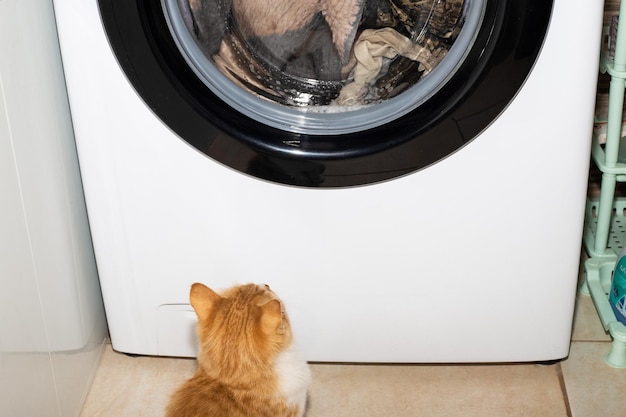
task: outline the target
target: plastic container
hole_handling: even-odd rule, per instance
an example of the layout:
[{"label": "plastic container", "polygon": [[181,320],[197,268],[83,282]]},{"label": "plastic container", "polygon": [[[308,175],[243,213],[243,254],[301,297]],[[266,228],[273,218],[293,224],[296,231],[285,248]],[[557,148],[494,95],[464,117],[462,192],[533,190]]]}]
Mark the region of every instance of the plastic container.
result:
[{"label": "plastic container", "polygon": [[626,325],[626,240],[624,246],[618,257],[618,259],[613,276],[611,287],[609,294],[609,302],[617,320]]}]

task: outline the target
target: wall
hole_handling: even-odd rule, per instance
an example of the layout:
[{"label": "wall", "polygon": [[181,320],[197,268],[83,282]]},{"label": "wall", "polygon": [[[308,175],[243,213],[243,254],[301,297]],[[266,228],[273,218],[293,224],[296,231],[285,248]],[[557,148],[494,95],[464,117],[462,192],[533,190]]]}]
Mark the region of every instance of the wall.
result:
[{"label": "wall", "polygon": [[51,0],[0,0],[0,416],[54,416],[65,417],[78,416],[101,355],[106,333],[106,326],[79,172]]}]

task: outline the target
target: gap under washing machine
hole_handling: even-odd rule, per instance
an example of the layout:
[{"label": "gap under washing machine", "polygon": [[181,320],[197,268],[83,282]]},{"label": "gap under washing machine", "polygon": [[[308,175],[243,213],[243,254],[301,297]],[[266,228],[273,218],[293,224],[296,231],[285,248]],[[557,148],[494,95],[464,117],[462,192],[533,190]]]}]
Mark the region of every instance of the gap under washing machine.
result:
[{"label": "gap under washing machine", "polygon": [[568,355],[578,273],[603,6],[601,2],[582,0],[446,0],[290,1],[264,6],[264,0],[54,0],[82,175],[113,349],[133,354],[195,356],[194,314],[187,301],[190,284],[200,281],[217,290],[246,282],[268,283],[285,302],[297,341],[309,361],[374,362],[503,362],[555,360]]}]

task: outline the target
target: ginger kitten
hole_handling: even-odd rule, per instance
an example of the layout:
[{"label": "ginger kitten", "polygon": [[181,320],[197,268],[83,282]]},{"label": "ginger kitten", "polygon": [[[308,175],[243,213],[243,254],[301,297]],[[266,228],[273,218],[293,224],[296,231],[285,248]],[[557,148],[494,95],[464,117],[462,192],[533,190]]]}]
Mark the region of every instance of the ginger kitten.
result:
[{"label": "ginger kitten", "polygon": [[201,283],[191,285],[190,302],[198,317],[197,333],[200,343],[197,372],[174,393],[167,407],[166,417],[301,417],[304,412],[307,390],[310,380],[309,367],[296,351],[292,342],[291,328],[282,303],[268,287],[251,284],[236,286],[219,295]]}]

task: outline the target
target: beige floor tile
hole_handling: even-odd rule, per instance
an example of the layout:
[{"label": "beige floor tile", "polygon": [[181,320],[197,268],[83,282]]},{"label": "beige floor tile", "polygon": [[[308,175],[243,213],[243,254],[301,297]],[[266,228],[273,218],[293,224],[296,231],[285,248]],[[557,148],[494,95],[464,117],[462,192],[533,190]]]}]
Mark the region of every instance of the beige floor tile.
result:
[{"label": "beige floor tile", "polygon": [[571,411],[573,417],[591,417],[626,416],[626,369],[614,369],[605,364],[604,357],[610,350],[610,343],[602,342],[587,343],[573,342],[569,358],[561,364]]},{"label": "beige floor tile", "polygon": [[[339,365],[315,364],[311,366],[314,379],[311,387],[307,417],[353,417],[437,416],[490,417],[541,416],[566,417],[567,413],[559,380],[559,366],[521,365],[449,366],[415,366]],[[195,372],[195,361],[187,359],[132,357],[114,352],[109,345],[106,350],[81,417],[161,417],[167,401],[175,388]]]},{"label": "beige floor tile", "polygon": [[440,416],[487,417],[543,416],[560,417],[568,416],[559,379],[559,365],[545,366],[535,365],[436,366],[313,365],[312,369],[314,378],[310,394],[307,417],[327,417],[331,416],[352,417]]},{"label": "beige floor tile", "polygon": [[134,357],[114,352],[109,344],[104,353],[93,384],[80,417],[157,417],[162,416],[169,397],[176,387],[195,373],[195,360],[187,359],[144,357]]},{"label": "beige floor tile", "polygon": [[582,342],[589,341],[610,341],[611,339],[609,335],[605,332],[592,300],[590,296],[578,294],[577,299],[574,317],[574,321],[572,337],[572,341]]}]

